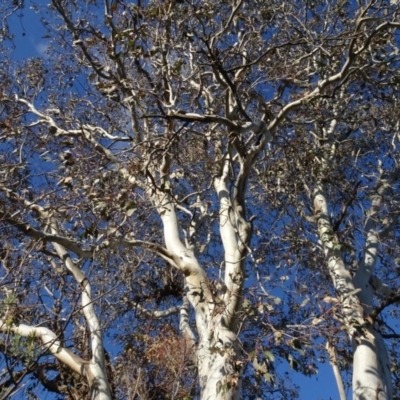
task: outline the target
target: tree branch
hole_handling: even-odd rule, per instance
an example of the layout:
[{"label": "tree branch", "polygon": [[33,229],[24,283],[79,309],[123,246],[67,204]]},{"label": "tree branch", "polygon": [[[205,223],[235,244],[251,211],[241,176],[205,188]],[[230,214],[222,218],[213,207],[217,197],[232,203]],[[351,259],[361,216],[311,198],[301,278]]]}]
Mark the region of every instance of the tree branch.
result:
[{"label": "tree branch", "polygon": [[336,353],[335,348],[329,341],[327,341],[326,346],[326,348],[330,357],[330,363],[332,367],[335,378],[337,385],[338,390],[339,392],[340,400],[346,400],[347,398],[343,382],[338,365],[337,361],[337,357]]},{"label": "tree branch", "polygon": [[240,130],[240,126],[236,125],[235,123],[228,119],[220,116],[214,115],[203,115],[192,113],[172,113],[167,115],[155,114],[145,114],[140,118],[150,118],[171,119],[175,119],[184,121],[188,122],[211,123],[217,123],[223,125],[227,127],[231,130],[236,132],[236,131]]},{"label": "tree branch", "polygon": [[50,234],[37,230],[33,228],[28,224],[23,223],[16,220],[12,218],[5,217],[5,213],[1,212],[0,215],[3,221],[7,222],[11,226],[17,228],[21,232],[30,237],[41,241],[46,243],[47,242],[56,243],[66,248],[76,254],[80,257],[85,258],[92,258],[94,253],[94,249],[88,250],[84,250],[74,241],[65,237],[54,234]]},{"label": "tree branch", "polygon": [[50,351],[52,355],[78,374],[86,377],[85,367],[88,363],[65,348],[61,344],[54,332],[47,328],[43,327],[32,327],[24,324],[12,325],[11,326],[4,320],[0,319],[0,332],[10,332],[15,333],[23,337],[34,337],[40,339],[43,345],[44,351]]},{"label": "tree branch", "polygon": [[136,304],[136,308],[142,313],[150,317],[154,318],[159,319],[170,316],[171,315],[176,314],[180,311],[181,307],[179,306],[171,307],[165,310],[149,310],[139,304]]}]

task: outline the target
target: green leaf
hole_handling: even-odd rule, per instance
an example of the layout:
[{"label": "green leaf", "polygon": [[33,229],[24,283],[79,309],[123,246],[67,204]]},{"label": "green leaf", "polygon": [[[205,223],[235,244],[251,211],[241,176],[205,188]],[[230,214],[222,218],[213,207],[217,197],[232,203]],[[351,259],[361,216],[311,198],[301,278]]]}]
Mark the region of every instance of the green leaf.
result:
[{"label": "green leaf", "polygon": [[257,357],[255,357],[253,361],[253,367],[255,371],[262,373],[267,373],[267,366],[266,366],[265,362],[258,363]]},{"label": "green leaf", "polygon": [[269,361],[273,362],[275,361],[275,357],[271,351],[267,350],[264,351],[264,355]]},{"label": "green leaf", "polygon": [[134,213],[135,209],[134,208],[130,208],[132,209],[128,209],[126,212],[126,215],[129,217],[130,216]]},{"label": "green leaf", "polygon": [[126,214],[127,216],[131,216],[133,214],[137,207],[135,201],[129,201],[125,203],[124,208],[126,210]]},{"label": "green leaf", "polygon": [[309,296],[308,298],[307,296],[302,302],[300,306],[300,308],[301,308],[307,305],[310,300]]},{"label": "green leaf", "polygon": [[263,376],[266,381],[272,383],[274,383],[274,375],[270,373],[266,372],[268,373],[264,373]]}]

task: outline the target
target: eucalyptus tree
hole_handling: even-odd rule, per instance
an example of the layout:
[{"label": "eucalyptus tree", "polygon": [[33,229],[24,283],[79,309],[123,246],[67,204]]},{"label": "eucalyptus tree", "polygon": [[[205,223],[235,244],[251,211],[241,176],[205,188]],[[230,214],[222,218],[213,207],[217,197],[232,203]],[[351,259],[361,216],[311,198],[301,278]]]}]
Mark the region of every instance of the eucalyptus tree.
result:
[{"label": "eucalyptus tree", "polygon": [[48,31],[47,55],[14,63],[8,59],[9,45],[4,43],[2,80],[0,205],[3,308],[1,320],[3,364],[2,397],[35,392],[35,384],[64,398],[176,398],[228,399],[249,398],[295,398],[297,389],[276,368],[283,363],[308,376],[317,373],[318,364],[328,353],[343,400],[352,365],[353,399],[393,399],[392,383],[398,388],[396,334],[390,326],[398,298],[397,286],[399,186],[399,52],[398,47],[399,5],[392,1],[349,2],[203,1],[52,1],[45,7],[33,5]]}]

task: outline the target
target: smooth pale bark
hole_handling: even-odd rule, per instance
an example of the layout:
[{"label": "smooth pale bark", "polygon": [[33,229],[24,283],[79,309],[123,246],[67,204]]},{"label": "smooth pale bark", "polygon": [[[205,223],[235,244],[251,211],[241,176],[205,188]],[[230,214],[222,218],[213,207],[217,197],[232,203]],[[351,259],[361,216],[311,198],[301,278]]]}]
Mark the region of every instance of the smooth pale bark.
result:
[{"label": "smooth pale bark", "polygon": [[326,345],[326,348],[330,356],[330,364],[331,364],[339,392],[340,400],[345,400],[347,399],[346,392],[344,387],[343,382],[338,365],[337,361],[337,357],[335,349],[335,347],[328,341]]},{"label": "smooth pale bark", "polygon": [[198,358],[198,367],[200,380],[201,400],[211,400],[215,399],[228,400],[241,398],[240,376],[240,369],[234,364],[237,358],[236,339],[236,334],[228,330],[219,329],[214,333],[218,339],[216,345],[210,346],[214,341],[204,341],[199,344],[197,356]]},{"label": "smooth pale bark", "polygon": [[[53,246],[60,259],[64,261],[65,266],[82,289],[82,311],[84,316],[90,333],[90,337],[92,354],[92,359],[86,363],[86,376],[90,389],[91,400],[111,400],[112,397],[107,375],[102,333],[101,326],[94,309],[94,305],[92,299],[91,285],[83,272],[75,265],[66,249],[61,244],[53,243]],[[50,222],[50,230],[53,235],[58,235],[58,229],[56,220],[48,215],[41,207],[35,205],[30,208],[39,213],[42,217]]]},{"label": "smooth pale bark", "polygon": [[[225,304],[227,307],[224,317],[222,321],[226,327],[230,325],[232,318],[235,314],[240,294],[243,281],[243,267],[244,257],[242,258],[238,243],[241,232],[235,229],[237,218],[236,211],[231,202],[227,185],[229,177],[230,161],[228,156],[223,168],[221,177],[215,180],[215,189],[219,197],[220,209],[220,232],[221,238],[225,252],[225,277],[226,293],[224,297]],[[243,238],[244,243],[247,243],[246,238]]]},{"label": "smooth pale bark", "polygon": [[[379,238],[376,231],[376,221],[375,216],[379,208],[381,196],[387,184],[379,179],[377,187],[378,195],[373,197],[369,218],[367,218],[365,229],[366,239],[366,246],[364,259],[360,264],[354,279],[346,268],[340,244],[331,224],[323,181],[318,181],[314,193],[314,211],[317,216],[319,237],[326,255],[329,272],[341,303],[344,315],[344,322],[352,340],[354,352],[353,371],[353,400],[390,400],[392,396],[391,382],[388,357],[385,344],[379,332],[375,330],[372,323],[364,318],[371,312],[373,304],[373,293],[370,283],[378,257]],[[386,21],[376,26],[360,45],[355,37],[350,40],[347,59],[339,72],[319,81],[316,88],[304,97],[289,104],[282,109],[280,113],[284,116],[288,112],[308,99],[318,95],[320,90],[329,83],[344,81],[351,72],[351,67],[355,59],[367,49],[372,39],[378,32],[393,27],[398,27],[399,23]],[[338,122],[334,118],[328,130],[324,132],[324,139],[328,141],[322,146],[325,153],[322,160],[322,171],[329,169],[329,162],[334,161],[335,145],[335,139],[333,133]],[[358,33],[369,18],[365,17],[371,3],[361,10],[355,24],[355,33]],[[268,127],[273,130],[280,120],[280,114],[272,123]],[[335,109],[336,116],[341,112]]]},{"label": "smooth pale bark", "polygon": [[377,242],[370,228],[367,233],[367,244],[364,258],[354,279],[346,267],[340,244],[332,227],[329,215],[324,184],[320,182],[314,192],[314,211],[317,216],[319,236],[324,248],[328,269],[341,304],[344,317],[344,323],[352,341],[353,349],[353,400],[392,400],[391,379],[388,356],[385,344],[380,334],[365,317],[371,309],[373,292],[369,280],[376,262],[377,252]]},{"label": "smooth pale bark", "polygon": [[[197,349],[197,357],[201,394],[201,399],[207,399],[226,400],[239,398],[237,394],[238,379],[235,371],[236,347],[236,334],[227,328],[223,322],[222,316],[215,312],[215,301],[211,293],[208,279],[205,272],[199,264],[192,250],[185,247],[180,238],[179,226],[173,202],[168,195],[163,194],[159,199],[158,207],[164,228],[164,234],[167,250],[174,255],[175,265],[184,273],[186,278],[187,298],[195,311],[196,325],[199,341]],[[194,338],[188,331],[188,326],[183,316],[181,328],[185,336],[189,335],[189,339],[193,344]],[[186,315],[187,310],[183,309],[181,314]]]},{"label": "smooth pale bark", "polygon": [[346,267],[341,249],[341,245],[337,239],[331,224],[326,197],[324,184],[320,183],[316,186],[314,193],[314,212],[317,216],[318,234],[323,246],[329,273],[340,300],[345,318],[351,335],[353,335],[356,329],[353,325],[362,326],[364,323],[363,309],[357,296],[357,291],[354,285],[352,276]]},{"label": "smooth pale bark", "polygon": [[[373,291],[370,283],[377,262],[379,249],[379,238],[377,233],[376,218],[382,199],[382,195],[389,185],[389,181],[384,181],[379,177],[376,188],[377,192],[371,199],[372,204],[365,226],[366,245],[364,258],[360,264],[354,278],[346,268],[339,241],[330,220],[324,184],[319,180],[314,191],[314,211],[317,217],[319,237],[326,255],[329,272],[341,303],[344,316],[344,323],[352,341],[353,347],[353,400],[392,400],[391,376],[389,366],[389,360],[385,344],[381,335],[373,326],[374,322],[368,320],[367,316],[371,312],[373,304]],[[373,37],[382,30],[399,26],[398,22],[384,22],[377,26],[366,38],[361,46],[357,44],[356,36],[351,39],[348,50],[348,58],[338,73],[318,82],[316,89],[306,96],[313,97],[324,85],[337,81],[343,81],[351,72],[351,67],[355,59],[367,49]],[[323,171],[329,171],[329,163],[335,159],[335,139],[333,134],[338,121],[334,118],[331,122],[329,129],[323,133],[326,142],[322,147],[324,154],[321,165]],[[370,5],[362,9],[355,25],[355,33],[359,32],[367,19],[365,17]],[[284,108],[281,113],[287,108],[293,108],[297,104],[291,103]],[[339,115],[341,110],[336,109],[334,114]],[[272,123],[269,129],[273,129]]]},{"label": "smooth pale bark", "polygon": [[85,369],[87,362],[74,354],[62,346],[55,333],[46,327],[34,327],[23,324],[13,324],[9,325],[6,321],[0,319],[0,332],[11,332],[21,336],[22,337],[33,337],[38,339],[42,342],[44,351],[48,351],[61,362],[72,370],[80,375],[85,376]]},{"label": "smooth pale bark", "polygon": [[85,275],[74,263],[64,245],[71,249],[78,254],[84,252],[73,242],[59,235],[57,223],[56,219],[47,212],[42,207],[23,200],[28,208],[40,215],[41,219],[47,223],[50,229],[51,234],[46,233],[35,230],[32,235],[31,229],[25,224],[10,220],[16,228],[33,237],[51,242],[59,258],[63,261],[66,268],[73,277],[82,290],[82,311],[86,321],[90,334],[92,357],[90,361],[83,360],[76,356],[71,352],[63,348],[54,333],[50,330],[44,327],[31,327],[23,324],[10,326],[0,320],[0,331],[5,332],[13,332],[26,337],[31,335],[41,340],[42,342],[54,356],[74,371],[85,377],[90,387],[90,395],[92,400],[111,400],[112,397],[107,375],[101,326],[94,309],[92,298],[91,285]]},{"label": "smooth pale bark", "polygon": [[[354,358],[353,361],[354,366],[353,377],[353,399],[368,399],[388,400],[392,399],[392,387],[388,353],[383,339],[380,333],[370,323],[365,329],[364,333],[361,337],[353,339]],[[378,261],[379,251],[379,236],[377,224],[378,216],[383,200],[382,196],[384,192],[388,187],[388,182],[382,182],[379,178],[377,193],[371,197],[371,205],[365,225],[366,244],[363,258],[354,277],[354,284],[360,291],[358,295],[364,310],[365,315],[368,316],[372,312],[374,292],[371,283],[372,275]]]},{"label": "smooth pale bark", "polygon": [[56,334],[46,327],[34,327],[23,324],[12,324],[11,326],[3,320],[0,320],[0,331],[5,333],[10,332],[25,337],[33,337],[39,339],[42,343],[44,352],[48,351],[56,358],[66,366],[86,379],[90,388],[91,400],[111,400],[111,394],[108,388],[107,378],[103,376],[105,372],[99,368],[99,362],[86,361],[75,355],[70,351],[62,346],[61,342],[57,338]]},{"label": "smooth pale bark", "polygon": [[392,400],[392,390],[391,377],[389,365],[389,359],[386,346],[381,335],[373,327],[369,326],[363,330],[363,334],[358,337],[353,337],[353,377],[352,381],[353,389],[353,400]]},{"label": "smooth pale bark", "polygon": [[[175,262],[171,263],[185,274],[186,298],[195,311],[196,326],[198,335],[197,358],[201,395],[201,400],[226,400],[237,399],[241,398],[241,392],[239,352],[237,342],[237,331],[234,319],[240,303],[240,297],[243,281],[243,267],[249,239],[249,226],[244,217],[244,208],[241,197],[232,201],[227,186],[231,160],[226,158],[220,178],[215,179],[215,188],[220,202],[220,233],[225,253],[225,277],[226,293],[222,299],[215,299],[212,294],[210,285],[206,273],[197,260],[194,250],[197,246],[193,242],[196,236],[195,232],[190,232],[190,238],[185,245],[181,238],[181,234],[174,201],[168,190],[156,192],[152,197],[156,205],[163,224],[166,249],[170,258]],[[187,321],[187,308],[185,305],[181,312],[181,330],[190,343],[194,343],[194,336],[190,330]],[[169,172],[168,157],[165,157],[160,168],[161,187],[170,187],[167,179]],[[240,182],[235,182],[245,191],[245,179],[250,169],[250,162],[243,173],[243,164],[241,164]]]},{"label": "smooth pale bark", "polygon": [[54,247],[61,259],[63,259],[67,268],[82,287],[82,310],[89,329],[90,335],[92,354],[92,359],[87,365],[88,370],[87,377],[90,388],[90,392],[91,400],[110,400],[112,398],[107,375],[105,358],[103,344],[102,330],[93,306],[92,298],[91,287],[83,272],[76,267],[65,249],[60,245],[54,243]]},{"label": "smooth pale bark", "polygon": [[[314,191],[314,212],[316,216],[318,227],[318,233],[326,258],[327,266],[341,305],[343,314],[343,323],[350,337],[353,348],[353,400],[392,400],[391,379],[388,356],[385,344],[380,334],[374,327],[374,321],[368,320],[368,315],[372,310],[374,294],[370,282],[377,263],[379,248],[379,241],[376,218],[382,203],[382,196],[389,186],[388,182],[383,180],[379,177],[375,188],[376,192],[371,198],[371,205],[365,225],[366,244],[363,259],[359,264],[354,278],[347,268],[342,250],[343,246],[333,228],[329,212],[329,208],[324,179],[318,179]],[[337,120],[333,118],[328,128],[323,130],[323,135],[326,141],[322,146],[323,156],[321,163],[321,169],[322,175],[329,170],[329,163],[334,161],[336,153],[336,141],[334,134],[337,124]],[[334,114],[339,115],[338,108]]]}]

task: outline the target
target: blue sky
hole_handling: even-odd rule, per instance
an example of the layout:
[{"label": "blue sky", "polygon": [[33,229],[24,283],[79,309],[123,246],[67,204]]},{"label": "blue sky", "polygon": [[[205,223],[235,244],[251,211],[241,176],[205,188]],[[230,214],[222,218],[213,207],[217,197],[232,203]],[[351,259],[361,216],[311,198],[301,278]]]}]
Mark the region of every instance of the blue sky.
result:
[{"label": "blue sky", "polygon": [[48,3],[47,0],[39,0],[34,2],[26,1],[24,9],[20,10],[10,18],[9,23],[10,29],[14,36],[15,42],[15,49],[12,54],[12,57],[15,61],[27,58],[36,57],[44,57],[47,47],[48,39],[45,38],[46,32],[40,20],[40,14],[35,11],[36,7],[35,4],[40,8],[44,7]]}]

